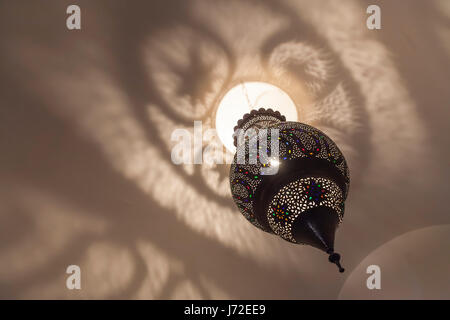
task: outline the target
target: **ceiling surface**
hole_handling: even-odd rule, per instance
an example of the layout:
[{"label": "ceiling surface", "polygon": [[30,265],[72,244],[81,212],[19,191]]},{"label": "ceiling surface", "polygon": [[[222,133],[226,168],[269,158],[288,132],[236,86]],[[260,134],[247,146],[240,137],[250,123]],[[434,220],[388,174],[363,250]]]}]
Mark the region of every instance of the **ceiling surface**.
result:
[{"label": "ceiling surface", "polygon": [[[81,30],[66,30],[68,1],[0,1],[0,149],[0,298],[193,299],[450,299],[450,224],[448,204],[450,91],[450,10],[449,1],[374,1],[381,7],[382,30],[367,30],[366,24],[368,1],[239,1],[235,0],[197,1],[76,1],[81,9]],[[171,133],[178,128],[192,129],[195,120],[202,120],[204,129],[215,128],[215,114],[220,99],[228,90],[243,81],[260,81],[274,84],[289,94],[298,108],[299,121],[318,127],[334,140],[346,156],[352,177],[344,222],[337,232],[335,249],[341,254],[346,273],[340,274],[323,253],[310,247],[294,245],[254,228],[239,214],[229,192],[228,165],[174,165],[171,160]],[[82,290],[68,290],[65,285],[67,266],[75,264],[81,267]],[[366,289],[367,268],[372,263],[381,267],[381,290]]]}]

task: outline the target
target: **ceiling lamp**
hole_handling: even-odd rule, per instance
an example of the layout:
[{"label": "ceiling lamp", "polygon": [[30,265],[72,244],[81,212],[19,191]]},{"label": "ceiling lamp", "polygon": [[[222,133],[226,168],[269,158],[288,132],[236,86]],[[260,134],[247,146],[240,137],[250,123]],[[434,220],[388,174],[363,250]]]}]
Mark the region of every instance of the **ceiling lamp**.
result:
[{"label": "ceiling lamp", "polygon": [[[349,171],[345,158],[334,142],[321,131],[311,126],[297,122],[287,122],[285,117],[278,112],[271,109],[258,109],[244,115],[235,128],[234,141],[237,150],[230,170],[230,182],[233,199],[243,215],[248,221],[261,230],[277,235],[289,242],[313,246],[329,254],[329,261],[337,265],[340,272],[345,272],[340,263],[340,255],[334,252],[334,242],[335,232],[344,215],[344,204],[349,188]],[[264,137],[261,133],[267,133]]]}]

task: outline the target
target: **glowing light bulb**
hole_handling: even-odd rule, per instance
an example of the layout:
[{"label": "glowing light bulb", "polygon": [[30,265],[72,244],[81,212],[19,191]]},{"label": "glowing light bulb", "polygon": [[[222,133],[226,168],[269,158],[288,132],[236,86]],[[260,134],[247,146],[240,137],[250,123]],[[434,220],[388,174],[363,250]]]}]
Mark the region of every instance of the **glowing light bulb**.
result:
[{"label": "glowing light bulb", "polygon": [[216,129],[219,138],[227,149],[233,153],[236,151],[233,141],[234,128],[243,115],[254,109],[265,108],[270,108],[275,111],[277,111],[286,116],[287,121],[298,121],[297,107],[287,93],[281,89],[271,84],[263,82],[244,82],[229,90],[224,96],[220,102],[216,114]]},{"label": "glowing light bulb", "polygon": [[278,167],[280,163],[279,160],[275,159],[271,159],[270,161],[270,165],[274,167]]}]

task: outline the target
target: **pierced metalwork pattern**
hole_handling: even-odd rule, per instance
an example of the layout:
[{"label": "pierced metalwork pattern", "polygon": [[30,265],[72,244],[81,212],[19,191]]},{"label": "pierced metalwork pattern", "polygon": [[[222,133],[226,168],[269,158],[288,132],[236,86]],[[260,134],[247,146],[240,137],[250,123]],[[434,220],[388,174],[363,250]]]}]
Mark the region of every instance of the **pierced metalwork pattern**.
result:
[{"label": "pierced metalwork pattern", "polygon": [[261,181],[260,172],[260,166],[256,164],[250,164],[236,165],[234,162],[231,166],[230,181],[233,198],[239,209],[246,219],[258,228],[263,229],[256,219],[253,210],[254,195],[257,187]]},{"label": "pierced metalwork pattern", "polygon": [[[279,166],[282,166],[285,161],[301,158],[317,158],[329,161],[341,173],[344,178],[345,186],[342,195],[343,201],[347,197],[349,185],[349,172],[347,164],[343,155],[333,141],[321,131],[308,125],[296,122],[280,122],[279,120],[267,115],[256,115],[244,124],[245,129],[252,128],[256,130],[263,128],[279,129]],[[247,158],[247,163],[243,164],[237,164],[237,153],[230,168],[230,182],[233,198],[239,209],[246,219],[258,228],[263,229],[261,225],[256,219],[253,211],[254,197],[261,180],[261,167],[267,168],[271,164],[262,164],[257,157],[256,164],[249,164]],[[237,146],[237,151],[244,151],[245,156],[249,154],[249,148],[248,143]],[[267,151],[268,155],[271,155],[270,136],[268,136]]]},{"label": "pierced metalwork pattern", "polygon": [[271,202],[268,209],[267,215],[270,226],[274,233],[288,241],[297,243],[292,234],[292,224],[297,219],[301,219],[301,214],[310,209],[321,206],[329,207],[335,211],[338,215],[339,223],[342,223],[342,218],[344,206],[344,201],[341,189],[332,181],[327,179],[311,177],[297,180],[288,184],[280,189]]},{"label": "pierced metalwork pattern", "polygon": [[[341,173],[345,180],[345,191],[344,198],[347,197],[350,178],[347,164],[343,155],[333,141],[321,131],[315,128],[305,124],[294,122],[285,122],[280,124],[276,127],[280,130],[279,137],[280,135],[280,160],[290,160],[305,157],[314,157],[326,160],[332,163]],[[285,148],[281,148],[282,144]]]}]

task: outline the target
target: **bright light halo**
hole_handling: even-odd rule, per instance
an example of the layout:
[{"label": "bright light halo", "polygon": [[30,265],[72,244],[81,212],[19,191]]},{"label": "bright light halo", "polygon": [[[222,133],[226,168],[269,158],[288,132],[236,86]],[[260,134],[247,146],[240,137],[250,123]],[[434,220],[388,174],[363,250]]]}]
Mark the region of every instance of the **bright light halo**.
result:
[{"label": "bright light halo", "polygon": [[298,121],[297,109],[291,98],[281,89],[271,84],[263,82],[243,82],[228,91],[220,102],[216,114],[216,129],[219,138],[228,150],[234,153],[236,149],[233,142],[233,130],[237,123],[244,115],[254,109],[264,108],[266,109],[270,108],[275,111],[278,111],[285,116],[287,121]]}]

